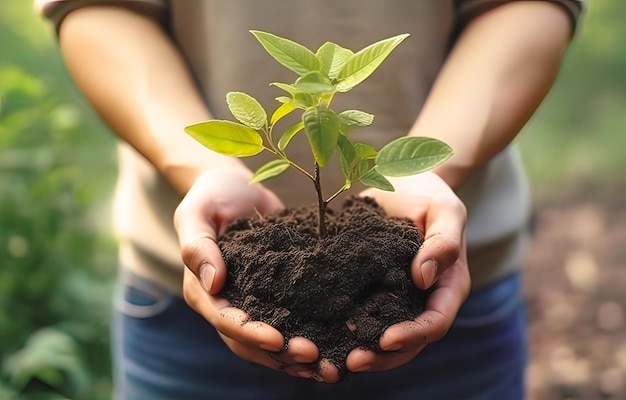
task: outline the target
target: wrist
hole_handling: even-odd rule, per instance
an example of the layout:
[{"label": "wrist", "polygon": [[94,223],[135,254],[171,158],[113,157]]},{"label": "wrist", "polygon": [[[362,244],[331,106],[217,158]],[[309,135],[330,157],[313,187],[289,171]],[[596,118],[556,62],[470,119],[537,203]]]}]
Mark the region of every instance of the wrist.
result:
[{"label": "wrist", "polygon": [[165,163],[160,169],[159,167],[160,172],[175,190],[181,195],[185,195],[194,183],[201,175],[212,172],[221,172],[238,173],[250,180],[252,173],[240,160],[229,157],[219,157],[219,159],[209,163],[205,162],[190,163],[174,162]]},{"label": "wrist", "polygon": [[456,164],[452,158],[446,162],[436,167],[432,171],[448,184],[451,188],[455,190],[463,184],[472,174],[476,168],[475,166]]}]

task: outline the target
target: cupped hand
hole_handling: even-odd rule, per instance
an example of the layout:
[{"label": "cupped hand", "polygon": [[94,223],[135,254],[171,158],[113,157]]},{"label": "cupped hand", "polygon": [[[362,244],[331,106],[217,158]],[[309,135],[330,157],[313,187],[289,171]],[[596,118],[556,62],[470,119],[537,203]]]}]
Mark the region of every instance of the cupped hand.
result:
[{"label": "cupped hand", "polygon": [[379,342],[382,353],[363,349],[354,349],[347,358],[347,369],[353,372],[378,371],[393,369],[407,363],[417,356],[428,344],[443,338],[451,326],[461,305],[468,296],[470,289],[470,276],[468,268],[466,251],[465,228],[467,213],[464,205],[449,186],[438,176],[432,172],[427,172],[415,176],[391,179],[396,192],[387,192],[375,189],[367,189],[360,195],[374,198],[389,216],[409,217],[424,234],[425,241],[412,263],[411,270],[412,280],[417,287],[423,289],[433,288],[423,313],[414,320],[401,322],[390,327],[384,332]]},{"label": "cupped hand", "polygon": [[292,338],[285,351],[285,340],[281,333],[266,323],[251,320],[244,311],[235,307],[226,299],[219,295],[226,281],[227,269],[216,241],[231,222],[238,218],[251,216],[255,213],[264,214],[285,208],[277,196],[262,185],[249,183],[251,176],[250,172],[244,168],[206,172],[198,178],[176,210],[174,220],[185,266],[183,285],[183,295],[188,305],[206,319],[217,331],[230,350],[242,359],[277,370],[283,370],[291,375],[329,382],[337,381],[339,377],[337,369],[326,361],[317,362],[319,354],[316,344],[304,338]]}]

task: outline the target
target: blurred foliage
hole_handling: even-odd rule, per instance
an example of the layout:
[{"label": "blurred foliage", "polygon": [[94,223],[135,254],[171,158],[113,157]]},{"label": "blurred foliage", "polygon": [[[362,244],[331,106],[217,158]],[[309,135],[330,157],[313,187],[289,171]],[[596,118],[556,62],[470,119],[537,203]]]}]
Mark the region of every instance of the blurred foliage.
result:
[{"label": "blurred foliage", "polygon": [[[108,334],[111,286],[116,267],[115,245],[109,227],[110,200],[115,174],[113,138],[76,91],[65,70],[51,29],[33,12],[31,1],[2,1],[0,6],[0,260],[0,355],[2,366],[0,381],[0,399],[25,398],[29,399],[64,398],[96,400],[110,398],[111,389]],[[623,43],[626,33],[626,3],[619,0],[591,0],[591,7],[574,39],[554,88],[519,140],[536,191],[557,190],[587,182],[606,190],[624,184],[626,134],[626,48]]]},{"label": "blurred foliage", "polygon": [[538,112],[526,128],[520,140],[523,155],[536,191],[544,193],[574,186],[584,186],[609,193],[625,186],[626,158],[623,153],[626,148],[626,46],[624,39],[626,35],[626,2],[619,0],[589,0],[590,7],[582,19],[579,28],[567,53],[555,85]]},{"label": "blurred foliage", "polygon": [[81,98],[66,73],[51,30],[32,11],[32,2],[3,2],[0,6],[0,162],[0,335],[0,356],[2,363],[0,398],[59,398],[59,394],[44,394],[49,387],[71,399],[109,399],[111,390],[108,329],[109,325],[111,284],[116,270],[116,251],[109,227],[109,202],[115,175],[113,139]]},{"label": "blurred foliage", "polygon": [[60,393],[71,393],[73,398],[84,398],[89,391],[89,379],[86,368],[80,354],[77,343],[72,336],[57,329],[51,328],[43,328],[38,330],[30,336],[25,346],[6,360],[4,366],[11,376],[11,386],[23,392],[34,381],[45,383],[48,387],[57,388]]}]

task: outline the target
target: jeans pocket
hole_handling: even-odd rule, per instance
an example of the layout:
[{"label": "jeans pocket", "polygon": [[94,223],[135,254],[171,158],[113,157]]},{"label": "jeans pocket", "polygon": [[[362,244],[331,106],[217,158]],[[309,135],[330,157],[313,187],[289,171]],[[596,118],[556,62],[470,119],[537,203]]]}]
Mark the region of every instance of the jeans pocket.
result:
[{"label": "jeans pocket", "polygon": [[133,274],[126,273],[117,283],[114,304],[116,309],[123,314],[129,317],[143,319],[156,317],[164,313],[173,302],[175,296],[165,289],[155,284]]}]

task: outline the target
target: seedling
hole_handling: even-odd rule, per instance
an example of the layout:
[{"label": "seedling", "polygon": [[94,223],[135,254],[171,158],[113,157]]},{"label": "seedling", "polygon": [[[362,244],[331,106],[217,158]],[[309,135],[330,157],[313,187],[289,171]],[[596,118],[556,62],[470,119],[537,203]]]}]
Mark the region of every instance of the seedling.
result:
[{"label": "seedling", "polygon": [[[269,118],[264,108],[254,97],[242,92],[227,93],[227,104],[232,114],[239,121],[211,120],[185,127],[185,131],[210,150],[233,157],[249,157],[267,150],[277,158],[260,167],[254,174],[251,182],[256,183],[279,175],[292,166],[313,182],[317,195],[319,216],[318,232],[320,239],[327,236],[325,217],[328,203],[357,182],[386,191],[395,190],[386,177],[409,176],[429,170],[452,156],[451,147],[434,138],[407,136],[393,140],[378,151],[370,145],[352,140],[348,134],[356,128],[372,125],[374,115],[358,110],[345,110],[338,113],[329,106],[337,93],[348,92],[371,75],[408,34],[399,35],[375,43],[355,53],[334,43],[326,42],[314,53],[302,45],[266,32],[250,31],[275,60],[299,76],[293,84],[277,82],[270,84],[284,91],[286,95],[276,99],[280,104]],[[331,196],[324,198],[320,178],[320,169],[326,165],[337,150],[345,183]],[[290,141],[303,130],[307,138],[314,158],[314,167],[312,172],[290,159],[286,151]],[[301,120],[285,129],[276,142],[274,128],[278,122],[296,110],[301,112]]]}]

